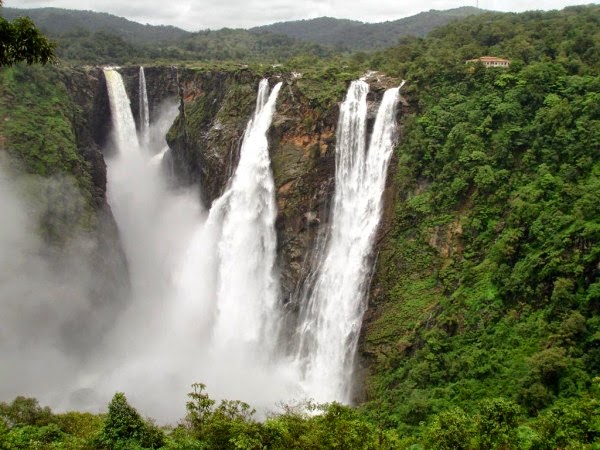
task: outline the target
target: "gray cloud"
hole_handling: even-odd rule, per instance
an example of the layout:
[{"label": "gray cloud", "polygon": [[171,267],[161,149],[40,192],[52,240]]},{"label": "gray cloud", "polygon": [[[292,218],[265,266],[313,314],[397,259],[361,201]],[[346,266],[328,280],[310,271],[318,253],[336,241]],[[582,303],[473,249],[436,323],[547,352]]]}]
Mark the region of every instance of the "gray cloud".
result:
[{"label": "gray cloud", "polygon": [[[304,19],[326,16],[359,20],[369,22],[377,22],[397,19],[432,9],[444,10],[469,4],[475,6],[476,0],[468,2],[461,0],[425,0],[417,2],[401,2],[397,0],[381,0],[367,4],[361,0],[309,0],[305,1],[291,0],[223,0],[216,1],[196,0],[131,0],[124,2],[117,0],[5,0],[5,6],[23,8],[46,7],[55,7],[106,12],[120,16],[142,23],[172,25],[193,31],[209,28],[214,29],[225,27],[249,27],[281,21]],[[533,9],[560,9],[570,5],[582,4],[582,0],[545,0],[542,5],[533,3],[529,0],[479,0],[479,6],[484,9],[503,11],[523,11]]]}]

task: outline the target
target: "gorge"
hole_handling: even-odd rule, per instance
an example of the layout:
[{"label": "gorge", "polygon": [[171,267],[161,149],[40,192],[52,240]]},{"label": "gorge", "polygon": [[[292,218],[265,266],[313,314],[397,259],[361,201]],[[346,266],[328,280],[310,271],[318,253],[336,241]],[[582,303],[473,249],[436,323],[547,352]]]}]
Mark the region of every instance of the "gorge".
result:
[{"label": "gorge", "polygon": [[[54,386],[51,390],[62,397],[59,403],[45,392],[34,392],[37,397],[56,406],[101,409],[115,390],[124,390],[143,411],[161,420],[174,421],[185,412],[167,405],[169,398],[184,398],[192,382],[203,381],[217,398],[238,398],[266,411],[278,403],[306,400],[352,402],[354,359],[369,276],[368,261],[380,214],[387,165],[395,137],[397,87],[378,98],[382,104],[373,125],[371,144],[367,149],[367,82],[352,82],[338,122],[335,173],[322,173],[318,193],[296,205],[293,232],[313,236],[293,248],[295,260],[305,268],[293,273],[283,242],[290,241],[280,219],[287,211],[273,179],[270,153],[300,151],[299,160],[309,159],[306,143],[283,146],[291,119],[275,109],[280,90],[293,88],[292,79],[279,81],[270,88],[267,78],[260,81],[254,110],[248,119],[244,114],[229,116],[239,125],[248,120],[245,130],[231,129],[238,137],[225,136],[223,144],[232,153],[219,161],[230,178],[204,171],[190,174],[189,163],[182,177],[177,173],[178,132],[190,139],[190,122],[178,129],[178,122],[192,118],[188,111],[207,97],[221,98],[220,111],[231,107],[230,93],[241,89],[249,100],[256,80],[227,80],[232,86],[194,94],[227,74],[210,75],[199,83],[194,77],[207,75],[188,72],[192,79],[183,81],[169,69],[126,69],[104,68],[97,76],[96,98],[87,99],[92,117],[100,115],[98,102],[111,114],[93,120],[110,120],[110,124],[99,126],[111,134],[97,138],[106,156],[106,201],[119,229],[112,245],[121,245],[128,289],[119,300],[105,299],[117,320],[92,343],[82,348],[87,357],[70,356],[70,388]],[[276,172],[278,187],[287,197],[295,195],[294,188]],[[222,125],[218,112],[204,125],[215,134]],[[202,159],[220,147],[210,145],[193,149]],[[331,304],[325,300],[344,286],[347,292]],[[96,313],[93,308],[80,318],[83,329]],[[224,184],[202,192],[196,181],[207,186],[216,179]],[[323,203],[318,213],[311,212],[306,200]],[[283,109],[297,110],[299,106],[289,96]],[[168,127],[174,150],[163,146]],[[336,335],[321,324],[337,322]],[[305,163],[304,172],[300,176],[311,176],[312,166]],[[350,227],[342,225],[351,216],[358,222]],[[301,298],[300,292],[313,292],[314,298]],[[356,85],[362,88],[361,98],[355,98]],[[334,315],[339,307],[348,317]],[[292,295],[292,285],[298,285],[296,298]],[[151,90],[167,86],[157,95]],[[339,267],[332,266],[335,260],[344,261]],[[153,393],[162,385],[160,398]],[[178,95],[181,112],[176,109]]]},{"label": "gorge", "polygon": [[[282,82],[275,83],[269,96],[269,80],[260,80],[255,109],[242,135],[237,166],[228,169],[232,174],[221,195],[205,206],[191,195],[168,188],[163,159],[173,156],[149,148],[148,99],[144,69],[139,71],[139,112],[138,133],[122,78],[116,69],[104,69],[112,120],[113,149],[107,160],[108,200],[117,221],[131,276],[132,297],[120,322],[124,324],[109,332],[107,340],[146,343],[129,355],[127,363],[112,362],[100,368],[102,388],[92,385],[81,388],[110,392],[110,386],[124,390],[140,406],[157,418],[174,420],[183,413],[165,416],[169,408],[154,409],[145,403],[156,386],[167,386],[168,397],[183,397],[196,377],[209,385],[208,391],[220,398],[239,398],[267,411],[278,402],[311,400],[352,402],[354,359],[368,284],[368,262],[380,214],[380,203],[394,140],[398,87],[386,91],[373,126],[371,142],[367,150],[367,82],[353,82],[340,114],[337,133],[334,211],[323,211],[327,223],[313,242],[323,247],[309,248],[303,259],[313,259],[305,280],[294,280],[306,292],[314,291],[314,297],[290,301],[300,307],[298,315],[284,324],[286,309],[281,294],[279,274],[290,270],[277,265],[276,196],[269,155],[268,134]],[[178,230],[166,246],[160,237],[169,234],[172,225]],[[326,301],[343,288],[345,293],[335,301]],[[321,324],[337,323],[336,332]],[[350,227],[343,225],[352,217],[357,222]],[[114,361],[114,355],[103,355],[104,361]],[[359,86],[362,92],[359,99],[353,93]],[[190,361],[189,354],[195,354],[199,361]],[[145,378],[144,388],[140,388],[139,378]],[[288,328],[293,321],[297,331]],[[345,261],[337,267],[334,261]],[[156,364],[162,368],[156,375]]]},{"label": "gorge", "polygon": [[[424,38],[403,39],[397,46],[367,54],[291,58],[282,64],[194,61],[185,64],[134,59],[119,68],[67,65],[0,68],[0,357],[0,447],[135,448],[549,448],[592,448],[598,438],[599,284],[598,84],[597,6],[542,13],[486,14],[452,23]],[[464,62],[488,53],[512,60],[508,68],[489,68]],[[171,426],[160,429],[141,414]]]}]

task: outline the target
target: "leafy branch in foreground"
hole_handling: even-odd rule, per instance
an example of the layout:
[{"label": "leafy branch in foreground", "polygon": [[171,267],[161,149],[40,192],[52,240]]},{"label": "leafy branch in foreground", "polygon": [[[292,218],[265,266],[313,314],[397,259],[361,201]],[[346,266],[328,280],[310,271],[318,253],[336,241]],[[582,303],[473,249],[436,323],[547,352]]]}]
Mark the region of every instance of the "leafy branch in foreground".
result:
[{"label": "leafy branch in foreground", "polygon": [[54,44],[46,39],[31,20],[27,17],[19,17],[12,22],[0,17],[0,66],[10,66],[16,63],[24,61],[28,64],[40,63],[45,64],[54,61]]}]

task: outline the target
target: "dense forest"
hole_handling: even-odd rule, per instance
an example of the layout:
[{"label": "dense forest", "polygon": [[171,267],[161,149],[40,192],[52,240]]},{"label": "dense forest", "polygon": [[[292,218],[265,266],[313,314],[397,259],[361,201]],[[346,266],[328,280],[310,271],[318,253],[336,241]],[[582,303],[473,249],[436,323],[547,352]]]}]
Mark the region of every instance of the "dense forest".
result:
[{"label": "dense forest", "polygon": [[54,8],[27,9],[5,8],[1,14],[9,20],[27,14],[46,35],[57,42],[57,53],[60,58],[71,63],[99,64],[159,61],[174,63],[201,60],[234,60],[240,62],[282,62],[294,56],[309,55],[316,57],[331,56],[335,53],[359,50],[384,48],[397,43],[399,38],[406,35],[423,36],[435,28],[457,19],[482,12],[475,8],[464,7],[446,11],[429,11],[411,17],[383,23],[370,24],[340,19],[322,18],[306,21],[280,23],[246,30],[238,29],[200,30],[196,32],[189,32],[170,26],[142,25],[110,14]]},{"label": "dense forest", "polygon": [[432,10],[401,19],[379,23],[365,23],[357,21],[337,19],[328,17],[313,19],[278,23],[254,28],[250,30],[282,34],[303,41],[333,46],[338,50],[350,51],[371,50],[395,45],[401,37],[408,36],[423,37],[434,29],[447,24],[452,21],[472,15],[483,14],[484,10],[471,7],[461,7],[443,11]]},{"label": "dense forest", "polygon": [[[142,417],[120,392],[114,395],[106,414],[56,413],[23,396],[0,404],[0,448],[196,449],[363,449],[597,449],[600,444],[600,24],[600,6],[590,5],[555,11],[517,14],[483,13],[452,22],[424,37],[403,37],[397,45],[370,53],[344,54],[272,34],[252,34],[239,30],[206,31],[185,36],[183,46],[155,55],[160,58],[201,55],[211,59],[235,60],[259,53],[284,64],[279,69],[305,72],[301,87],[316,107],[340,100],[348,81],[370,68],[408,82],[403,92],[412,113],[404,117],[390,182],[395,201],[385,214],[371,289],[369,313],[359,348],[366,368],[364,400],[357,406],[304,404],[286,405],[259,422],[251,406],[235,400],[216,402],[207,395],[203,384],[191,385],[186,415],[179,424],[162,427]],[[79,31],[82,38],[57,50],[66,60],[134,62],[140,58],[137,45],[101,31]],[[2,95],[16,96],[18,78],[30,83],[22,68],[2,71]],[[509,68],[487,68],[464,60],[490,54],[512,60]],[[40,106],[51,110],[59,108],[64,91],[51,91],[52,102]],[[36,171],[51,170],[34,155],[22,159]],[[56,163],[76,168],[80,161],[72,154]],[[71,150],[69,130],[64,130],[65,144]],[[84,42],[112,49],[85,48]],[[25,105],[15,113],[26,115]],[[266,70],[256,63],[251,70]]]}]

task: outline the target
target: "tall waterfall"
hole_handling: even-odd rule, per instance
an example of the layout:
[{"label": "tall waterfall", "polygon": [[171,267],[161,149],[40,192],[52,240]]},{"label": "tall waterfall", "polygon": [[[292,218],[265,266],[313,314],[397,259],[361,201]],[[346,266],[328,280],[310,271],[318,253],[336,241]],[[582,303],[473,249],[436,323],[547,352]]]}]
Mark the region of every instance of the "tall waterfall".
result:
[{"label": "tall waterfall", "polygon": [[[275,190],[271,171],[267,137],[281,83],[276,84],[270,93],[267,80],[262,80],[259,85],[255,112],[248,122],[241,146],[239,162],[226,190],[221,197],[214,201],[206,221],[198,225],[176,277],[179,304],[185,310],[196,304],[202,312],[194,319],[196,336],[202,336],[196,346],[196,354],[200,350],[203,357],[197,370],[197,375],[217,397],[242,399],[260,408],[270,408],[279,400],[293,398],[290,393],[297,378],[292,369],[282,364],[275,355],[280,315],[278,304],[279,284],[275,269],[276,247],[275,219],[276,215]],[[175,316],[181,321],[182,313]]]},{"label": "tall waterfall", "polygon": [[140,129],[140,133],[141,139],[143,144],[147,144],[149,137],[149,127],[150,123],[149,118],[149,106],[146,85],[145,74],[143,66],[140,66],[139,71],[139,109]]},{"label": "tall waterfall", "polygon": [[337,132],[335,186],[331,223],[324,245],[317,256],[316,275],[309,280],[315,284],[306,288],[300,316],[300,343],[297,359],[302,368],[304,389],[319,401],[336,401],[349,402],[351,398],[351,384],[356,348],[366,305],[366,296],[370,275],[369,258],[380,219],[383,193],[388,165],[393,149],[393,138],[395,134],[395,116],[399,88],[388,89],[385,93],[378,111],[368,150],[366,150],[366,129],[368,84],[363,81],[353,81],[350,86],[345,100],[341,106]]},{"label": "tall waterfall", "polygon": [[[114,153],[107,160],[107,197],[117,223],[130,271],[132,293],[127,307],[71,384],[74,388],[97,395],[96,404],[104,404],[116,390],[126,392],[132,402],[159,420],[171,420],[184,416],[184,398],[193,382],[205,382],[212,397],[243,400],[265,411],[280,401],[288,402],[300,397],[311,397],[319,401],[351,401],[350,382],[368,285],[370,255],[381,212],[381,199],[395,131],[395,113],[398,89],[389,90],[384,95],[367,149],[367,83],[354,81],[340,110],[336,151],[335,192],[329,226],[300,312],[298,350],[292,362],[277,350],[281,324],[279,283],[276,265],[275,191],[268,149],[268,135],[282,83],[276,84],[270,92],[267,79],[259,83],[255,112],[249,120],[240,149],[240,159],[226,190],[209,211],[204,211],[196,191],[172,190],[164,178],[160,166],[151,162],[153,152],[143,151],[137,136],[130,105],[120,74],[115,69],[105,69],[113,126]],[[159,117],[150,124],[150,146],[160,150],[168,127],[177,111],[171,107],[162,122]]]},{"label": "tall waterfall", "polygon": [[275,189],[271,171],[267,137],[281,83],[275,85],[270,95],[268,81],[264,79],[260,82],[254,116],[248,123],[241,147],[239,162],[227,191],[215,202],[211,216],[223,213],[222,232],[218,248],[219,264],[219,281],[217,289],[218,313],[214,331],[214,341],[222,345],[233,339],[249,343],[260,343],[262,352],[268,352],[274,347],[276,336],[275,327],[278,321],[278,284],[275,274],[276,242],[275,223],[276,216]]},{"label": "tall waterfall", "polygon": [[[224,194],[216,200],[208,213],[202,210],[198,197],[180,196],[170,190],[149,151],[128,152],[126,143],[132,136],[119,136],[123,128],[113,129],[118,150],[108,161],[108,199],[119,227],[130,268],[133,294],[130,307],[107,342],[111,362],[117,353],[123,353],[112,366],[119,369],[103,374],[97,382],[100,391],[123,390],[155,417],[180,418],[185,411],[167,409],[177,407],[165,404],[149,393],[160,386],[165,398],[184,398],[193,382],[205,382],[212,397],[244,400],[259,408],[270,408],[278,401],[289,398],[296,374],[274,358],[279,323],[278,280],[275,268],[276,246],[275,220],[276,216],[275,189],[271,172],[267,137],[281,83],[275,85],[270,94],[267,79],[259,84],[255,112],[248,122],[240,150],[239,163]],[[123,89],[124,100],[111,96],[111,111],[119,120],[132,121],[130,108]],[[111,89],[121,81],[118,73],[107,70],[107,83]],[[150,141],[154,141],[156,120],[150,125]]]},{"label": "tall waterfall", "polygon": [[104,68],[103,70],[107,84],[107,88],[111,110],[111,116],[113,131],[113,137],[115,140],[115,144],[118,149],[123,152],[133,152],[139,150],[139,145],[137,137],[135,123],[131,111],[129,99],[126,92],[122,78],[118,71],[112,68]]}]

